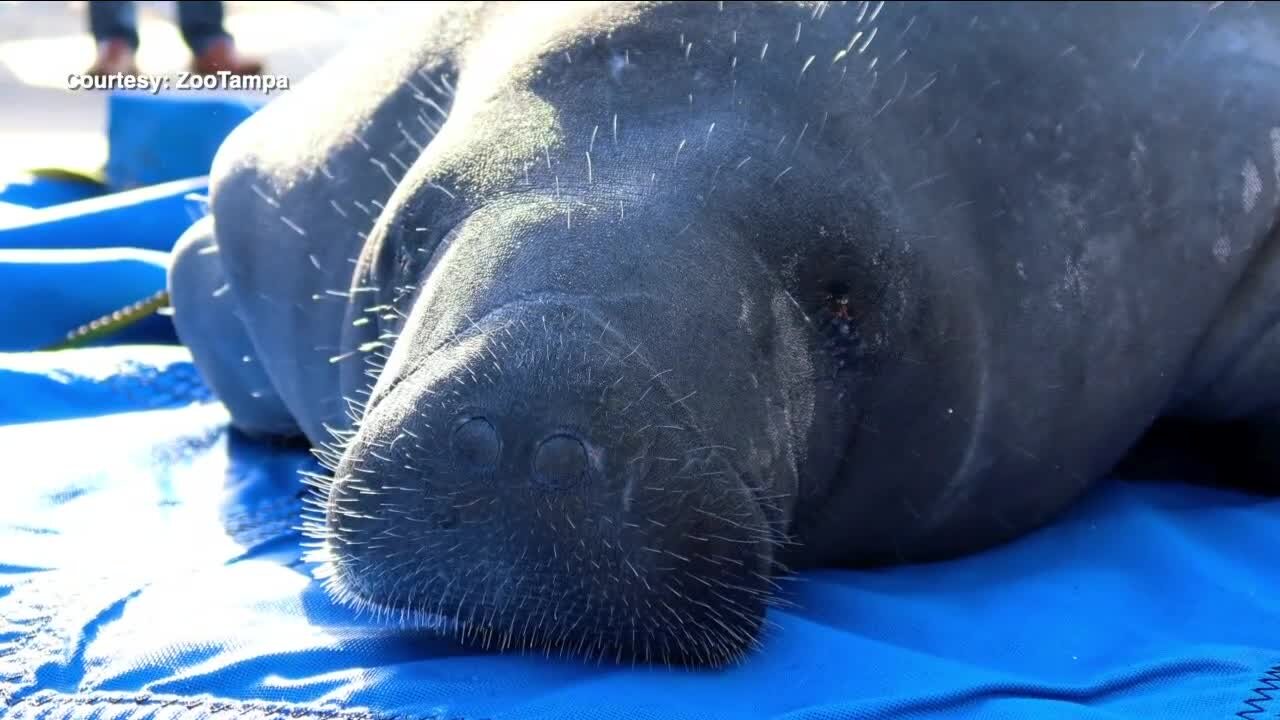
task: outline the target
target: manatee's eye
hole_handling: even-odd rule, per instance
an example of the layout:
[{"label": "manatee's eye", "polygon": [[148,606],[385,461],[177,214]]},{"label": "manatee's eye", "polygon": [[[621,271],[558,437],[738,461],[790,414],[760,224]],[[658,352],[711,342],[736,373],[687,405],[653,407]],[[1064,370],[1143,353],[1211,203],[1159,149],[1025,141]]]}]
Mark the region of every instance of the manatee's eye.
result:
[{"label": "manatee's eye", "polygon": [[568,434],[558,433],[545,438],[536,449],[533,461],[534,476],[538,482],[554,487],[564,487],[579,481],[587,474],[588,460],[586,449],[580,440]]},{"label": "manatee's eye", "polygon": [[501,449],[500,439],[496,430],[488,420],[482,417],[471,417],[460,421],[453,434],[452,445],[457,458],[467,463],[478,466],[491,466],[496,463]]},{"label": "manatee's eye", "polygon": [[842,320],[847,320],[851,319],[849,308],[849,286],[842,282],[835,282],[828,285],[826,297],[827,309],[833,316]]}]

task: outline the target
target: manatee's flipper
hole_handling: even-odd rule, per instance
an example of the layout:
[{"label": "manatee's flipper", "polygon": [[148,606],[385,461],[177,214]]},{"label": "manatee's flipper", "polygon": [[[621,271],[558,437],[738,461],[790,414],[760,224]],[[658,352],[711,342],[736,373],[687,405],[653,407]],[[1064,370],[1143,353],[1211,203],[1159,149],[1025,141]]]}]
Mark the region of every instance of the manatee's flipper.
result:
[{"label": "manatee's flipper", "polygon": [[251,435],[294,436],[299,434],[299,429],[263,370],[228,287],[215,237],[213,217],[208,215],[188,229],[175,246],[170,267],[169,284],[174,323],[180,338],[189,348],[200,374],[229,411],[233,426]]},{"label": "manatee's flipper", "polygon": [[287,408],[313,444],[331,441],[329,429],[348,425],[351,409],[339,385],[343,364],[364,364],[366,351],[376,344],[376,323],[369,326],[372,337],[344,332],[348,301],[362,289],[352,287],[355,260],[395,186],[445,122],[454,88],[452,48],[461,40],[457,16],[476,11],[473,6],[441,7],[437,4],[414,5],[388,22],[421,29],[416,32],[375,32],[344,51],[287,94],[276,99],[236,129],[217,153],[211,179],[211,208],[217,221],[219,256],[240,316],[266,373]]}]

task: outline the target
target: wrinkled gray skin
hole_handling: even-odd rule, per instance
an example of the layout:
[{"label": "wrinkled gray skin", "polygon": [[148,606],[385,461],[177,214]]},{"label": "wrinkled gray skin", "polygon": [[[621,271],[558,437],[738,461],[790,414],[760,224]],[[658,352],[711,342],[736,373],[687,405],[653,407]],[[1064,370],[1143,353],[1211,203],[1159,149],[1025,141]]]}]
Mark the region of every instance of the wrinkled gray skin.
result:
[{"label": "wrinkled gray skin", "polygon": [[546,650],[610,659],[725,665],[755,646],[781,568],[925,561],[981,550],[1043,525],[1114,468],[1155,427],[1192,428],[1187,437],[1237,437],[1232,457],[1254,477],[1274,477],[1280,419],[1280,10],[1263,4],[711,4],[417,5],[237,129],[215,162],[211,214],[182,238],[171,281],[179,331],[240,429],[256,434],[302,434],[332,462],[311,527],[335,598],[417,626],[435,624],[485,647]]}]

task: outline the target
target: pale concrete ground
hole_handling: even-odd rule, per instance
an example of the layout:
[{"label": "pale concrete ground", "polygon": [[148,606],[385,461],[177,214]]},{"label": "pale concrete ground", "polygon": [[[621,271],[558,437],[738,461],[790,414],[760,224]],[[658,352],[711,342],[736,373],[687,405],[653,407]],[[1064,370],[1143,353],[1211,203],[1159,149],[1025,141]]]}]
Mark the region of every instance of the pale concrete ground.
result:
[{"label": "pale concrete ground", "polygon": [[[88,32],[86,2],[19,2],[0,0],[0,178],[18,169],[40,166],[98,167],[105,161],[106,99],[101,92],[67,89],[67,76],[85,71],[94,58],[94,43]],[[240,2],[226,2],[227,26],[242,50],[265,58],[269,75],[284,75],[294,85],[385,9],[385,3],[343,2]],[[141,44],[138,60],[144,74],[168,74],[184,69],[190,57],[173,20],[173,2],[138,2]]]}]

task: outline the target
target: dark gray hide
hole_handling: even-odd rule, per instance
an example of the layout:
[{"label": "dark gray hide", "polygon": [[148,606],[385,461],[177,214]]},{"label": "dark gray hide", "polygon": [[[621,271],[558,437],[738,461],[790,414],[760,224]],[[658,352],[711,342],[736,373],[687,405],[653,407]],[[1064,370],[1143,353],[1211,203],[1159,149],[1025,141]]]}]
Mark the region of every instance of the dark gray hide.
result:
[{"label": "dark gray hide", "polygon": [[210,219],[183,238],[172,281],[178,329],[243,431],[305,435],[332,463],[311,527],[335,598],[494,648],[554,649],[588,656],[718,665],[737,659],[758,640],[781,568],[922,561],[981,550],[1041,526],[1113,469],[1156,427],[1233,440],[1240,469],[1273,479],[1280,418],[1280,244],[1280,9],[1275,5],[1213,3],[705,4],[422,5],[410,8],[239,128],[217,157]]}]

